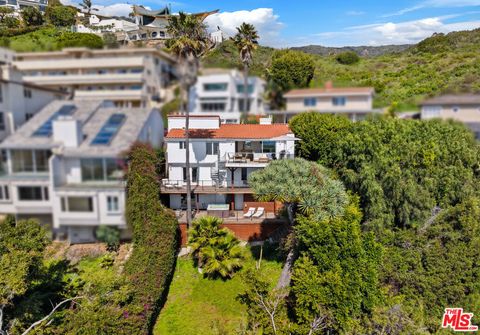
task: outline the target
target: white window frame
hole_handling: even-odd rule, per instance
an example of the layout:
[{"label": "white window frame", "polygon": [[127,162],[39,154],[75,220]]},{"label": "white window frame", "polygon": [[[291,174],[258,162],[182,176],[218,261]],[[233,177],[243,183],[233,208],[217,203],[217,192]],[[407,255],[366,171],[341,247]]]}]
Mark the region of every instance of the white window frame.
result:
[{"label": "white window frame", "polygon": [[10,190],[9,185],[3,184],[5,185],[0,185],[0,202],[6,202],[10,201],[10,194],[11,194]]},{"label": "white window frame", "polygon": [[219,143],[217,142],[206,142],[206,154],[209,155],[218,155],[219,149]]},{"label": "white window frame", "polygon": [[[120,197],[117,195],[107,195],[106,198],[106,205],[107,213],[111,214],[115,214],[120,213]],[[111,203],[112,205],[116,205],[116,208],[112,207],[110,207]],[[113,200],[116,199],[116,201]]]}]

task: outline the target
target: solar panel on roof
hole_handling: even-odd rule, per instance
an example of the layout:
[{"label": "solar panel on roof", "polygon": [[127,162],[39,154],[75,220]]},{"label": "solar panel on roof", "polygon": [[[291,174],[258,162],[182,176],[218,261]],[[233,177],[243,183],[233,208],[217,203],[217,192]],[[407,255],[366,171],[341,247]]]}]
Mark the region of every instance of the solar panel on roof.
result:
[{"label": "solar panel on roof", "polygon": [[55,121],[58,117],[63,116],[69,116],[73,114],[76,108],[75,105],[64,105],[56,112],[46,121],[32,134],[32,136],[41,137],[49,137],[52,135],[53,129],[53,121]]},{"label": "solar panel on roof", "polygon": [[118,114],[112,114],[109,118],[105,123],[96,136],[91,142],[91,145],[108,145],[116,134],[124,122],[126,117],[124,114],[116,113]]}]

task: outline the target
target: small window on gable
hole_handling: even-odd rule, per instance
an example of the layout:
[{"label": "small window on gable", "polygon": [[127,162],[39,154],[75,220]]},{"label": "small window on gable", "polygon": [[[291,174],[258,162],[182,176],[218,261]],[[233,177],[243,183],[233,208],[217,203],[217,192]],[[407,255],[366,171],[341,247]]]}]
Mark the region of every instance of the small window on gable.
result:
[{"label": "small window on gable", "polygon": [[186,149],[186,143],[184,141],[180,141],[182,142],[179,142],[179,149]]}]

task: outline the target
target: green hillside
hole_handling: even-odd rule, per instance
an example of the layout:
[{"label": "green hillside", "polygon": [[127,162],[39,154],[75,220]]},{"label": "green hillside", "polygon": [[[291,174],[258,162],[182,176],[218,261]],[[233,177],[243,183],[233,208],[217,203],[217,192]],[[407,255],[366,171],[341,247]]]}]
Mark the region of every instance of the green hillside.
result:
[{"label": "green hillside", "polygon": [[[313,55],[316,62],[316,68],[315,75],[311,83],[312,88],[322,86],[327,80],[332,80],[336,86],[372,86],[376,88],[377,95],[374,103],[376,107],[388,106],[394,102],[399,103],[399,110],[414,109],[419,101],[428,96],[434,96],[442,93],[473,92],[480,92],[480,28],[472,31],[454,32],[446,35],[437,34],[402,52],[372,57],[361,58],[360,62],[352,65],[343,65],[338,63],[334,56],[327,56]],[[238,56],[236,51],[229,41],[207,55],[204,63],[204,67],[226,67],[239,65]],[[255,54],[252,70],[254,74],[264,76],[274,49],[259,47]]]}]

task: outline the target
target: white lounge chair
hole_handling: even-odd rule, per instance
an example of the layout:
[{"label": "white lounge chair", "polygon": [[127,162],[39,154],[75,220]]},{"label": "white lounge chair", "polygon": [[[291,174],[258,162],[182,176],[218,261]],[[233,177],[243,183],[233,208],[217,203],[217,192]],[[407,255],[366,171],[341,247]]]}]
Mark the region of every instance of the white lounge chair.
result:
[{"label": "white lounge chair", "polygon": [[255,218],[259,218],[264,215],[265,211],[265,209],[263,207],[259,207],[256,212],[257,213],[253,214],[254,219]]},{"label": "white lounge chair", "polygon": [[253,207],[251,207],[251,209],[250,207],[246,213],[244,213],[244,217],[248,218],[252,217],[252,216],[255,212],[256,209]]}]

